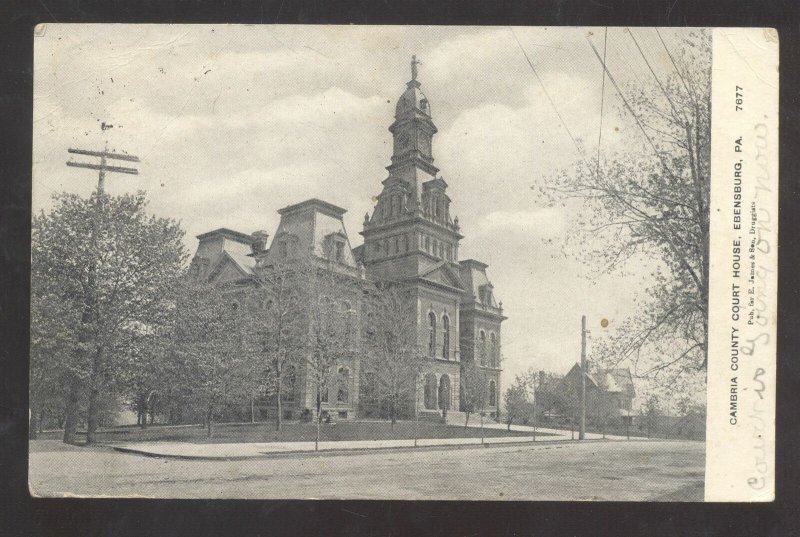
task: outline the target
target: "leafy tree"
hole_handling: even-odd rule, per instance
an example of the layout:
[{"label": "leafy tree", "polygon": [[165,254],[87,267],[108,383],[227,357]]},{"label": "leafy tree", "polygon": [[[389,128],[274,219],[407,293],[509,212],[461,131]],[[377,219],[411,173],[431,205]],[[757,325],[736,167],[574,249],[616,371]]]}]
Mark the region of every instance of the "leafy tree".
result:
[{"label": "leafy tree", "polygon": [[620,418],[617,405],[615,403],[617,400],[606,393],[596,390],[587,390],[586,402],[587,408],[587,421],[596,427],[599,428],[604,438],[606,433],[607,428]]},{"label": "leafy tree", "polygon": [[541,415],[551,415],[555,414],[567,417],[570,421],[570,426],[573,426],[580,411],[580,394],[579,387],[567,377],[551,374],[545,374],[544,381],[537,384],[535,395],[537,412]]},{"label": "leafy tree", "polygon": [[408,321],[416,315],[415,303],[409,290],[397,284],[379,284],[369,294],[367,307],[369,314],[365,316],[366,327],[363,344],[361,370],[371,383],[370,390],[377,403],[386,405],[393,429],[400,412],[400,406],[405,402],[412,401],[416,410],[415,400],[418,389],[419,379],[427,360],[424,350],[420,348],[415,327]]},{"label": "leafy tree", "polygon": [[[78,407],[78,401],[73,405],[67,405],[67,397],[81,398],[78,384],[90,366],[85,360],[86,354],[78,352],[79,344],[77,337],[80,321],[80,310],[61,297],[55,289],[50,289],[41,281],[32,287],[31,304],[30,404],[31,414],[30,434],[33,438],[43,429],[48,416],[60,419],[66,418],[65,409],[69,406],[73,413],[70,417],[70,430],[77,419],[74,413]],[[74,436],[68,436],[65,441],[74,442]]]},{"label": "leafy tree", "polygon": [[[179,276],[187,257],[182,241],[183,233],[176,221],[147,215],[145,193],[115,197],[97,191],[88,199],[66,193],[57,195],[52,212],[37,214],[32,223],[32,295],[51,297],[59,301],[62,309],[75,308],[81,319],[67,329],[77,338],[73,348],[46,355],[47,366],[65,373],[66,394],[65,411],[66,417],[64,441],[74,443],[81,392],[86,392],[87,443],[93,442],[102,410],[101,406],[115,386],[120,367],[119,350],[124,331],[136,322],[145,325],[164,308],[164,298]],[[52,318],[46,314],[32,318],[32,322],[51,322]],[[40,326],[33,326],[32,331],[48,330]]]},{"label": "leafy tree", "polygon": [[705,439],[706,411],[706,405],[695,401],[688,397],[684,397],[677,402],[678,420],[676,433],[678,437],[683,436],[694,439]]},{"label": "leafy tree", "polygon": [[661,423],[663,415],[663,411],[661,407],[660,398],[656,395],[651,395],[647,400],[642,410],[642,425],[646,428],[648,438],[655,432],[657,431]]},{"label": "leafy tree", "polygon": [[530,406],[528,395],[531,386],[531,382],[535,377],[521,375],[517,375],[513,383],[506,391],[504,395],[504,403],[506,414],[506,421],[509,432],[514,419],[521,420],[529,414]]},{"label": "leafy tree", "polygon": [[148,414],[152,423],[157,412],[159,402],[166,403],[175,397],[176,393],[181,387],[184,379],[176,370],[173,349],[176,345],[175,338],[176,309],[174,301],[177,297],[172,297],[172,301],[167,304],[158,319],[154,319],[150,325],[132,325],[127,332],[127,338],[121,346],[120,356],[126,358],[126,364],[122,371],[120,383],[130,402],[133,410],[137,412],[137,421],[142,428],[146,428]]},{"label": "leafy tree", "polygon": [[672,55],[675,69],[668,75],[657,78],[654,84],[625,89],[630,109],[626,106],[622,114],[632,114],[647,136],[642,149],[607,155],[600,161],[586,159],[554,180],[549,191],[557,200],[579,203],[576,239],[583,259],[594,268],[607,272],[623,271],[625,267],[651,267],[653,272],[645,293],[637,298],[637,312],[622,325],[614,337],[597,349],[608,363],[633,362],[635,373],[640,376],[657,376],[668,372],[667,386],[682,376],[704,371],[707,363],[707,305],[708,301],[711,78],[710,33],[701,30],[691,34]]}]

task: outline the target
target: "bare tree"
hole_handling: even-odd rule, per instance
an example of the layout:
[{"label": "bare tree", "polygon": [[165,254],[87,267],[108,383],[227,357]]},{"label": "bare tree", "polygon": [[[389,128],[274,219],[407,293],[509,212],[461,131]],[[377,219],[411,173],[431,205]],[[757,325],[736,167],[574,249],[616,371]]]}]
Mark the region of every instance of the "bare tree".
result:
[{"label": "bare tree", "polygon": [[484,367],[478,364],[476,360],[467,359],[462,361],[461,366],[461,374],[460,379],[462,400],[461,411],[465,413],[465,430],[468,426],[469,418],[472,413],[478,413],[483,416],[487,405],[488,389],[488,376]]},{"label": "bare tree", "polygon": [[215,284],[189,277],[183,285],[177,307],[177,321],[171,350],[179,373],[175,379],[183,393],[204,412],[208,438],[213,435],[215,416],[218,410],[227,403],[240,400],[250,393],[252,380],[250,360],[242,345],[242,327],[245,314],[239,298],[227,293],[225,288]]},{"label": "bare tree", "polygon": [[254,374],[261,384],[261,392],[265,395],[273,395],[276,402],[275,431],[280,431],[282,426],[282,405],[285,394],[284,389],[285,374],[301,362],[302,350],[296,343],[302,341],[306,318],[303,305],[305,280],[304,276],[307,272],[306,259],[273,259],[269,264],[259,268],[255,288],[248,300],[248,314],[245,337],[254,361],[253,366]]},{"label": "bare tree", "polygon": [[393,429],[401,410],[401,406],[410,401],[416,413],[416,398],[420,374],[428,360],[423,349],[419,345],[415,326],[408,321],[416,316],[415,303],[409,289],[399,284],[379,284],[369,294],[366,319],[365,338],[362,347],[362,364],[361,369],[374,385],[369,387],[377,403],[386,405]]},{"label": "bare tree", "polygon": [[321,261],[311,257],[306,266],[303,288],[305,292],[303,303],[306,309],[307,327],[306,337],[302,344],[307,379],[315,393],[316,405],[316,426],[315,451],[319,446],[323,396],[332,386],[340,367],[352,365],[356,350],[353,345],[352,311],[342,305],[341,297],[352,296],[359,292],[359,284],[349,276],[336,272],[330,262]]},{"label": "bare tree", "polygon": [[683,374],[705,371],[707,333],[710,155],[710,85],[711,69],[709,32],[697,31],[690,34],[677,50],[668,50],[674,69],[666,76],[653,74],[652,84],[630,88],[618,88],[610,70],[606,72],[622,99],[622,113],[632,117],[644,140],[643,149],[608,155],[598,160],[586,159],[556,178],[548,192],[559,200],[576,200],[580,205],[577,234],[582,258],[593,267],[608,271],[622,271],[626,266],[651,267],[653,271],[650,287],[638,299],[636,313],[621,326],[613,340],[598,343],[595,354],[610,365],[626,360],[633,362],[635,375],[655,376],[668,371],[670,383]]}]

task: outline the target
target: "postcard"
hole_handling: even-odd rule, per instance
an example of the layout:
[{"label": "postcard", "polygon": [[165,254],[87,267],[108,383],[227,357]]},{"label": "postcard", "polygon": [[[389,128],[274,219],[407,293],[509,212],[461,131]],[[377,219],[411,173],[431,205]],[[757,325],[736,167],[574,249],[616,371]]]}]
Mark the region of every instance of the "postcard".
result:
[{"label": "postcard", "polygon": [[47,24],[35,28],[29,484],[34,497],[73,497],[629,501],[770,501],[774,499],[778,182],[778,34],[769,28],[380,26]]}]

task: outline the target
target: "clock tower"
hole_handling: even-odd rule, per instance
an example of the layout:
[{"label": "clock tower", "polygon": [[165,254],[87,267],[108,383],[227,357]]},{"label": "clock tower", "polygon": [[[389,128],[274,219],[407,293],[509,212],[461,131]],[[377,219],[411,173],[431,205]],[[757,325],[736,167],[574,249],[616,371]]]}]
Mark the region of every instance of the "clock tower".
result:
[{"label": "clock tower", "polygon": [[411,64],[411,79],[397,102],[394,119],[389,129],[393,137],[393,152],[388,170],[389,176],[382,182],[383,187],[372,215],[366,214],[363,233],[364,243],[361,257],[369,276],[379,279],[390,279],[416,277],[428,268],[441,263],[452,266],[457,273],[458,244],[461,237],[457,218],[451,217],[450,200],[446,192],[447,185],[434,164],[432,152],[432,139],[437,130],[432,118],[431,106],[417,79],[417,67],[420,63],[414,55]]},{"label": "clock tower", "polygon": [[419,63],[414,55],[412,62],[412,78],[407,84],[407,88],[398,101],[396,108],[395,121],[389,128],[394,138],[392,164],[389,168],[391,172],[393,167],[400,169],[406,163],[412,163],[418,166],[431,176],[435,176],[438,171],[433,165],[432,148],[432,139],[437,130],[432,120],[429,101],[420,89],[421,85],[417,78],[417,67]]}]

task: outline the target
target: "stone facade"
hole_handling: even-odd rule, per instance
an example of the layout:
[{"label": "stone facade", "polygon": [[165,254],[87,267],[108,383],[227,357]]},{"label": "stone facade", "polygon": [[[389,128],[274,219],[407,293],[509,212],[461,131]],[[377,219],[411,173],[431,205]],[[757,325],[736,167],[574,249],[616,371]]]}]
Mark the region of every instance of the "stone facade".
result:
[{"label": "stone facade", "polygon": [[[429,359],[416,400],[417,409],[424,414],[439,415],[447,410],[459,411],[460,373],[462,360],[478,360],[488,374],[489,413],[496,413],[500,396],[502,303],[498,301],[486,272],[487,265],[475,260],[459,261],[459,243],[462,238],[458,218],[453,216],[445,182],[434,163],[432,143],[437,130],[433,122],[430,103],[422,91],[412,62],[412,78],[397,103],[394,121],[388,129],[393,137],[393,154],[372,214],[365,215],[362,232],[363,245],[352,249],[342,219],[345,210],[320,200],[309,200],[280,210],[281,220],[270,247],[266,248],[268,237],[265,231],[248,235],[224,229],[197,236],[200,242],[194,262],[205,275],[217,281],[246,286],[262,266],[296,248],[305,248],[319,258],[331,261],[342,275],[368,282],[385,282],[401,284],[411,290],[416,303],[416,318],[408,320],[416,326],[420,348],[426,349]],[[349,417],[358,412],[359,374],[357,361],[348,365],[349,394],[355,394],[345,402],[329,401],[322,408]],[[313,389],[302,381],[291,412],[314,407]],[[359,310],[355,297],[351,306]]]}]

